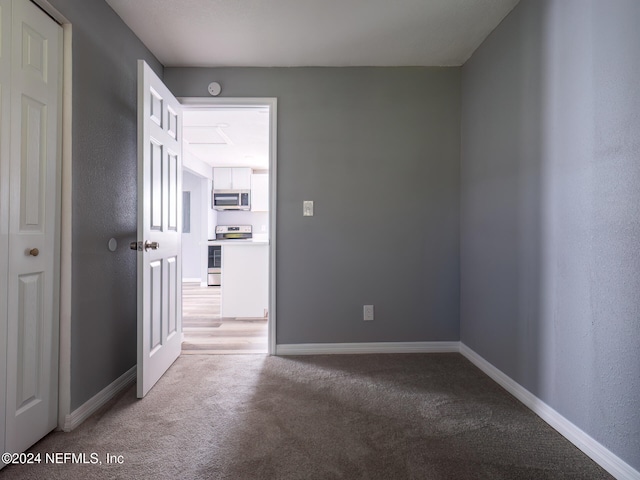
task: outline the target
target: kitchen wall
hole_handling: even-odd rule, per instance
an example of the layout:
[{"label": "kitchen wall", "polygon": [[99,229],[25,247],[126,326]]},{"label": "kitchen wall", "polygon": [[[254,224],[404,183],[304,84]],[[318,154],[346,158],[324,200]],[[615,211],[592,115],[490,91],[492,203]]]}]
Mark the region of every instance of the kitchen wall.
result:
[{"label": "kitchen wall", "polygon": [[[72,241],[71,410],[80,406],[136,364],[136,254],[129,250],[129,243],[136,240],[137,218],[137,58],[143,58],[161,77],[162,66],[103,0],[48,0],[73,24],[73,147],[73,181],[72,190]],[[118,249],[112,253],[107,248],[107,242],[112,236],[118,240]]]},{"label": "kitchen wall", "polygon": [[[197,280],[206,284],[206,278],[208,258],[206,241],[208,232],[208,209],[210,209],[210,195],[207,187],[208,179],[183,171],[183,192],[190,192],[190,231],[182,233],[182,276],[183,280],[193,281]],[[183,212],[187,211],[183,207]]]},{"label": "kitchen wall", "polygon": [[251,225],[253,228],[253,235],[259,235],[261,234],[266,235],[269,231],[269,212],[235,211],[219,211],[217,217],[218,225]]},{"label": "kitchen wall", "polygon": [[635,468],[640,469],[640,351],[637,346],[640,329],[640,219],[636,213],[640,202],[640,91],[636,85],[640,74],[640,4],[632,0],[522,0],[462,68],[461,336],[463,342]]},{"label": "kitchen wall", "polygon": [[[459,340],[459,208],[460,68],[165,68],[165,81],[176,96],[208,96],[207,85],[214,80],[222,84],[222,96],[278,97],[277,312],[277,343],[282,344],[341,342],[414,341]],[[371,323],[362,321],[362,305],[374,303],[376,319]],[[315,217],[302,217],[302,200],[315,200]]]}]

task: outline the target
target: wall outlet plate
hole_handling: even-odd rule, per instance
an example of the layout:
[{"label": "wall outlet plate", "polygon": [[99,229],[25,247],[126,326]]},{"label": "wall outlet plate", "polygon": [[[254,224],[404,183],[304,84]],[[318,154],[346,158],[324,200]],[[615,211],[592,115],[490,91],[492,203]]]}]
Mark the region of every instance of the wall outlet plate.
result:
[{"label": "wall outlet plate", "polygon": [[312,201],[303,201],[303,216],[313,216],[314,214],[314,202]]},{"label": "wall outlet plate", "polygon": [[366,321],[370,321],[374,320],[374,306],[372,305],[364,305],[363,308],[363,320]]}]

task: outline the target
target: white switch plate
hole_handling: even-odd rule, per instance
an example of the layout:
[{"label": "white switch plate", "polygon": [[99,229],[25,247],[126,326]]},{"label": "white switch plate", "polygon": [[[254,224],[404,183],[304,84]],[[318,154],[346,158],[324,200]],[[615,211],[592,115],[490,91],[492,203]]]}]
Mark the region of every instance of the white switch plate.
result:
[{"label": "white switch plate", "polygon": [[364,305],[363,308],[363,320],[366,321],[370,321],[374,320],[374,306],[372,305]]},{"label": "white switch plate", "polygon": [[314,202],[312,201],[303,201],[303,216],[313,216],[314,214]]}]

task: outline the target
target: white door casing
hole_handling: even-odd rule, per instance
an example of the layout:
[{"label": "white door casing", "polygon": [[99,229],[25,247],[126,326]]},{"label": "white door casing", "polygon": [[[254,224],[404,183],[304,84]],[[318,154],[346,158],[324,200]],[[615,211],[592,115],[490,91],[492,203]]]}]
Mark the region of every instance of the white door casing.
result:
[{"label": "white door casing", "polygon": [[180,354],[182,338],[181,311],[181,232],[182,164],[182,117],[180,104],[147,64],[142,60],[138,60],[138,240],[137,244],[138,296],[138,330],[137,397],[143,398]]},{"label": "white door casing", "polygon": [[269,316],[268,323],[268,351],[269,355],[275,355],[277,350],[276,326],[277,318],[276,270],[277,236],[277,139],[277,98],[271,97],[179,97],[183,109],[208,109],[212,107],[240,107],[269,107],[269,113],[269,214],[269,301],[268,312]]},{"label": "white door casing", "polygon": [[[11,9],[11,78],[10,95],[9,196],[7,298],[7,375],[5,451],[22,452],[57,426],[58,375],[59,246],[60,176],[60,126],[62,28],[29,1],[5,1],[1,3],[3,17]],[[8,97],[3,92],[2,101]]]}]

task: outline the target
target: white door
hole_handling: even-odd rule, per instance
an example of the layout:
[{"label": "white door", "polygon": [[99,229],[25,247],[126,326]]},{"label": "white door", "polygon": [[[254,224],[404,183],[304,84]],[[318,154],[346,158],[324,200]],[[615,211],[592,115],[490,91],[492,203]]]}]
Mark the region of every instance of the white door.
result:
[{"label": "white door", "polygon": [[181,315],[181,224],[182,144],[181,138],[182,118],[180,104],[145,62],[139,59],[138,64],[138,243],[131,246],[138,249],[138,335],[137,390],[138,399],[144,397],[180,354],[182,338]]},{"label": "white door", "polygon": [[[8,240],[9,210],[8,204],[9,192],[9,174],[10,152],[9,146],[11,117],[10,100],[11,60],[10,56],[11,34],[11,22],[10,13],[7,9],[8,3],[4,0],[0,0],[0,7],[0,433],[0,452],[6,452],[5,443],[6,381],[6,363],[2,359],[6,359],[7,307]],[[4,464],[0,459],[0,469]]]},{"label": "white door", "polygon": [[58,301],[59,243],[58,239],[60,162],[59,119],[61,91],[60,72],[62,40],[62,28],[29,1],[3,1],[0,5],[2,15],[11,15],[11,46],[10,125],[3,124],[2,128],[10,128],[8,171],[9,211],[7,293],[7,376],[5,452],[22,452],[57,426],[58,373]]}]

